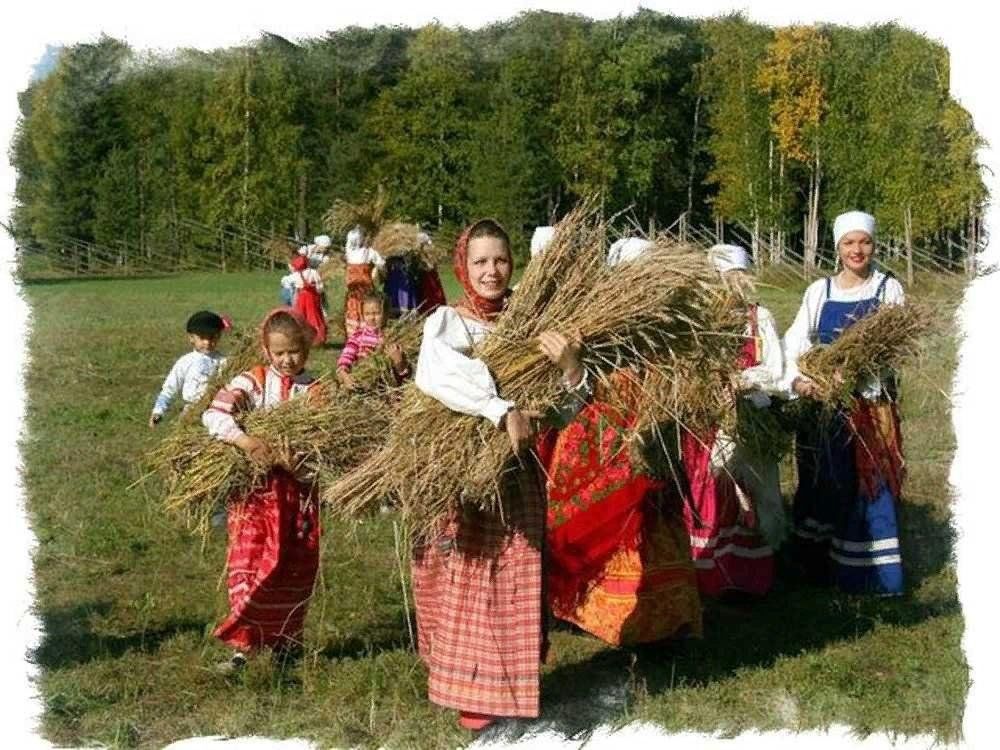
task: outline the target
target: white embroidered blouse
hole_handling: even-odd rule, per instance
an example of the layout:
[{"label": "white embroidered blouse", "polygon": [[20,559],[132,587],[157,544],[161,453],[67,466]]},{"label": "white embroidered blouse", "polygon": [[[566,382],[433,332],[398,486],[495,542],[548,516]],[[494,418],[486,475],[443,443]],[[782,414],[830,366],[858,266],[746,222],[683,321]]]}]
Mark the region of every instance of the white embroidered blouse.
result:
[{"label": "white embroidered blouse", "polygon": [[[429,316],[425,322],[415,377],[416,386],[423,392],[441,402],[450,409],[465,414],[484,417],[498,427],[502,418],[516,404],[499,396],[496,384],[485,363],[471,356],[473,349],[489,335],[493,327],[480,321],[463,317],[452,307],[442,306]],[[585,371],[584,376],[576,386],[567,388],[569,398],[557,408],[558,416],[564,420],[572,417],[590,395],[590,380]]]},{"label": "white embroidered blouse", "polygon": [[264,371],[263,383],[259,381],[253,371],[244,372],[232,379],[215,397],[202,416],[202,422],[213,437],[232,443],[245,434],[236,421],[235,416],[239,412],[273,407],[285,400],[301,396],[311,389],[317,381],[308,371],[303,371],[290,379],[287,395],[283,393],[283,376],[272,367],[267,367]]},{"label": "white embroidered blouse", "polygon": [[[824,303],[827,299],[840,302],[855,302],[874,297],[885,276],[884,272],[875,269],[865,283],[849,289],[843,289],[837,284],[835,276],[830,279],[830,297],[826,297],[826,278],[817,279],[806,289],[802,303],[794,320],[784,337],[784,349],[786,360],[784,387],[792,398],[797,397],[791,386],[795,378],[801,375],[798,366],[799,358],[817,344],[819,318]],[[903,304],[905,296],[901,284],[894,278],[887,278],[880,301],[885,304]],[[880,378],[871,378],[860,385],[859,391],[864,398],[876,399],[883,391]]]},{"label": "white embroidered blouse", "polygon": [[372,264],[377,268],[381,268],[385,266],[385,261],[381,255],[374,249],[367,247],[345,248],[345,260],[347,264]]}]

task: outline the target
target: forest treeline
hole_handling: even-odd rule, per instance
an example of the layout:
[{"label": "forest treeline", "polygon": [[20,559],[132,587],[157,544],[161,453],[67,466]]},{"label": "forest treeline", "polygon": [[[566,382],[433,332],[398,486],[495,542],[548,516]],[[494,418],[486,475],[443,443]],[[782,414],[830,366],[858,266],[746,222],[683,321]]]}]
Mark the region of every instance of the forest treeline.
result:
[{"label": "forest treeline", "polygon": [[[183,258],[237,239],[244,243],[276,234],[306,238],[323,230],[322,217],[336,199],[354,200],[382,185],[390,198],[390,213],[445,232],[478,215],[498,216],[521,246],[533,227],[564,215],[582,196],[597,194],[608,216],[627,208],[640,225],[668,226],[682,215],[692,224],[741,226],[762,247],[761,263],[792,253],[811,266],[829,245],[826,229],[837,213],[855,207],[875,213],[885,234],[931,244],[974,236],[987,196],[976,155],[981,139],[968,112],[949,94],[949,55],[942,45],[893,23],[859,29],[828,25],[770,28],[737,16],[692,20],[641,10],[632,16],[597,22],[580,16],[534,11],[476,30],[440,26],[350,28],[292,42],[268,33],[243,46],[209,51],[140,52],[109,36],[63,49],[54,70],[19,94],[21,118],[9,153],[18,175],[11,228],[22,247],[71,251],[84,243]],[[940,243],[943,262],[950,262],[948,242]]]}]

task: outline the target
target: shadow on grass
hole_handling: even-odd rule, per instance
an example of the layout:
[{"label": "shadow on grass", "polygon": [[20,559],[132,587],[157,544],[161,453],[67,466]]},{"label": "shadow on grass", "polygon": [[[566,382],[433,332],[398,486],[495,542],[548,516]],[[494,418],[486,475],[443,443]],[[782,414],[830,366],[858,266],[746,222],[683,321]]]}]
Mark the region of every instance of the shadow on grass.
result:
[{"label": "shadow on grass", "polygon": [[320,656],[329,659],[356,659],[374,656],[384,652],[410,650],[410,645],[405,628],[383,628],[380,632],[347,637],[328,641],[319,652]]},{"label": "shadow on grass", "polygon": [[172,620],[155,628],[122,635],[108,635],[93,632],[89,625],[91,617],[108,615],[112,607],[111,602],[102,601],[81,604],[70,607],[49,609],[40,611],[43,633],[42,642],[32,655],[33,661],[47,671],[84,663],[97,659],[115,658],[129,651],[137,650],[148,653],[156,651],[162,642],[177,634],[187,632],[203,633],[207,623],[188,619]]},{"label": "shadow on grass", "polygon": [[708,601],[705,608],[703,638],[660,642],[616,649],[608,647],[582,660],[560,665],[542,676],[543,709],[540,720],[504,722],[491,729],[482,739],[512,741],[540,731],[553,731],[573,739],[584,739],[600,724],[627,720],[629,704],[637,690],[653,697],[677,688],[703,687],[735,677],[738,670],[770,668],[781,658],[819,651],[831,645],[852,642],[881,626],[912,626],[934,617],[959,613],[958,593],[951,591],[942,596],[917,597],[912,594],[928,577],[940,572],[951,558],[954,534],[949,524],[920,505],[904,505],[901,515],[903,560],[908,593],[901,597],[887,598],[846,595],[833,588],[812,586],[781,579],[772,593],[757,602],[731,607]]}]

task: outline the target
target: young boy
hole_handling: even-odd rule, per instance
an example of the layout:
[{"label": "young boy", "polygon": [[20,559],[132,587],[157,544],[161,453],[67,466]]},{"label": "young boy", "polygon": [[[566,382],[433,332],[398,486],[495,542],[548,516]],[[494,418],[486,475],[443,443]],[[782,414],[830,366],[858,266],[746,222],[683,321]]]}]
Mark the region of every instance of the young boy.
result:
[{"label": "young boy", "polygon": [[193,350],[178,359],[171,369],[163,384],[161,391],[155,402],[149,421],[149,426],[153,427],[160,421],[174,399],[179,392],[186,405],[197,401],[202,395],[209,380],[225,362],[225,357],[216,349],[222,332],[230,327],[230,323],[211,311],[198,311],[188,319],[186,326],[189,341]]}]

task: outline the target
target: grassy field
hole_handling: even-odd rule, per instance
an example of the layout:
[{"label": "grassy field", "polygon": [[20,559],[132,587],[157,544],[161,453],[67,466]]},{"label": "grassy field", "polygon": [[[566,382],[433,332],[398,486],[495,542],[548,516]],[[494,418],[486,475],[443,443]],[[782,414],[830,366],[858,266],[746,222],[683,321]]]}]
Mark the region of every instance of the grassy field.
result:
[{"label": "grassy field", "polygon": [[[182,323],[192,311],[206,307],[230,314],[239,324],[258,320],[277,297],[277,273],[232,273],[127,280],[51,280],[25,284],[32,320],[23,459],[30,517],[39,545],[35,560],[38,613],[46,633],[35,657],[41,668],[45,736],[59,745],[105,744],[114,747],[158,747],[185,736],[214,734],[304,737],[328,745],[455,746],[472,738],[456,727],[454,714],[426,701],[426,672],[410,647],[390,517],[325,528],[321,579],[307,624],[308,656],[301,665],[283,672],[262,658],[237,677],[220,677],[210,667],[227,654],[209,635],[226,608],[222,580],[225,540],[220,533],[204,544],[163,511],[155,483],[130,490],[142,455],[159,437],[145,425],[153,399],[172,361],[187,349]],[[704,640],[616,650],[566,627],[555,630],[550,661],[543,669],[543,716],[536,722],[511,722],[489,731],[512,737],[541,727],[576,734],[601,723],[649,719],[671,729],[721,730],[735,734],[746,728],[814,728],[835,722],[853,725],[860,732],[932,733],[944,741],[958,738],[969,673],[960,646],[963,627],[954,578],[947,475],[954,444],[946,396],[954,368],[957,343],[950,332],[934,338],[928,359],[904,373],[904,425],[909,474],[902,511],[902,541],[909,593],[898,599],[866,599],[785,583],[747,614],[708,607]],[[784,329],[790,322],[804,285],[762,288],[762,295]],[[949,312],[961,297],[959,282],[919,279],[915,291]],[[334,350],[317,352],[309,366],[320,371],[333,367]],[[785,466],[782,480],[792,489],[791,467]]]}]

